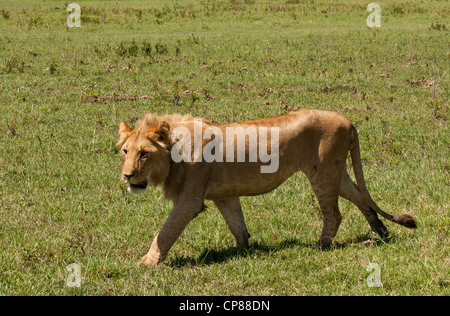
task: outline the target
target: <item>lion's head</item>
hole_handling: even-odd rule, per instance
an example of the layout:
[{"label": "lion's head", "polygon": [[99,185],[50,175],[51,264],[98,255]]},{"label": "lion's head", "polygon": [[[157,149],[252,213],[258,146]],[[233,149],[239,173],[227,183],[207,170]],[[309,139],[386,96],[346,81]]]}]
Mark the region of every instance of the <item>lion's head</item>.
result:
[{"label": "lion's head", "polygon": [[116,146],[121,147],[121,156],[123,161],[121,178],[124,182],[129,184],[129,192],[137,194],[144,192],[149,183],[156,186],[162,183],[168,176],[170,169],[170,149],[171,145],[170,132],[170,127],[167,122],[158,119],[156,115],[147,114],[142,122],[141,120],[133,130],[124,122],[121,123],[119,129],[119,141]]}]

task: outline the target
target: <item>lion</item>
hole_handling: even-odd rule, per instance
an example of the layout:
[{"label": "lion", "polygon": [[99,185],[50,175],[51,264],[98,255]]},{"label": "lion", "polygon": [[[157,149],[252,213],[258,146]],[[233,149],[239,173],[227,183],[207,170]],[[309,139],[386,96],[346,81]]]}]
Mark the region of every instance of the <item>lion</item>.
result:
[{"label": "lion", "polygon": [[[243,196],[256,196],[272,191],[299,170],[305,173],[318,200],[323,217],[323,229],[317,244],[319,248],[329,247],[336,235],[342,219],[338,206],[339,196],[349,200],[359,208],[374,231],[384,239],[388,234],[388,230],[377,215],[408,228],[416,228],[416,222],[410,214],[394,216],[382,211],[373,200],[367,189],[363,173],[358,136],[355,126],[348,118],[335,112],[322,110],[304,109],[279,116],[224,125],[218,125],[204,119],[179,114],[159,116],[150,112],[132,129],[124,122],[120,123],[118,145],[123,160],[121,179],[128,184],[130,193],[142,193],[149,185],[162,187],[165,198],[173,202],[173,209],[153,241],[147,254],[139,261],[140,265],[156,266],[166,258],[170,249],[191,220],[204,210],[204,200],[212,200],[222,215],[235,238],[238,247],[249,249],[249,236],[239,198]],[[268,164],[267,159],[263,162],[261,152],[265,150],[272,154],[277,168],[268,172],[262,172],[262,167]],[[209,153],[216,159],[198,159],[198,150],[206,150],[214,142],[215,147]],[[346,162],[349,151],[357,184],[352,181],[347,171]],[[200,138],[194,135],[200,132],[208,135]],[[229,133],[229,128],[234,128],[234,134]],[[238,138],[246,140],[239,144]],[[258,145],[260,151],[254,154]],[[181,130],[185,133],[174,133]]]}]

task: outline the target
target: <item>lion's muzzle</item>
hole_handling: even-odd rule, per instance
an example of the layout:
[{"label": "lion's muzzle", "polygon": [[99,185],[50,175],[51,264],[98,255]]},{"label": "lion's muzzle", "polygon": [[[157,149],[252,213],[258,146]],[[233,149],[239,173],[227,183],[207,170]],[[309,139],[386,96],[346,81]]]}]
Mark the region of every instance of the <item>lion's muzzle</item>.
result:
[{"label": "lion's muzzle", "polygon": [[148,185],[148,180],[144,180],[143,182],[136,184],[132,184],[134,183],[129,182],[129,186],[128,190],[130,193],[137,194],[143,193]]}]

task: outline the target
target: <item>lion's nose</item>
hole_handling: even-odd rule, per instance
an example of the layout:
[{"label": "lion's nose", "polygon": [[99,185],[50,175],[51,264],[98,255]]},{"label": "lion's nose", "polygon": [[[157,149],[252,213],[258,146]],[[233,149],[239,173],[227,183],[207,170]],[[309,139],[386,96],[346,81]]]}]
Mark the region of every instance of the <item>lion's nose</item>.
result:
[{"label": "lion's nose", "polygon": [[130,173],[132,174],[123,174],[124,178],[128,181],[130,181],[130,180],[134,175],[135,177],[135,173]]}]

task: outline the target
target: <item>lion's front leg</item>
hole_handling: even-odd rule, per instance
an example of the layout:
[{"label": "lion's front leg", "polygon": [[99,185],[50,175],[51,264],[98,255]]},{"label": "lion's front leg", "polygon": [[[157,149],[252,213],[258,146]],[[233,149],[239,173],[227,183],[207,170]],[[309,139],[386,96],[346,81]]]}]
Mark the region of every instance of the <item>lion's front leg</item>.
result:
[{"label": "lion's front leg", "polygon": [[162,262],[166,257],[170,249],[181,234],[187,225],[202,209],[203,205],[203,201],[195,202],[191,201],[186,203],[178,203],[174,207],[159,233],[154,239],[150,249],[146,255],[142,257],[138,264],[141,265],[155,266]]},{"label": "lion's front leg", "polygon": [[165,259],[165,256],[162,256],[161,251],[158,240],[158,234],[154,239],[153,241],[150,249],[146,255],[142,257],[138,263],[138,265],[155,266],[156,266]]}]

